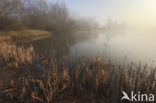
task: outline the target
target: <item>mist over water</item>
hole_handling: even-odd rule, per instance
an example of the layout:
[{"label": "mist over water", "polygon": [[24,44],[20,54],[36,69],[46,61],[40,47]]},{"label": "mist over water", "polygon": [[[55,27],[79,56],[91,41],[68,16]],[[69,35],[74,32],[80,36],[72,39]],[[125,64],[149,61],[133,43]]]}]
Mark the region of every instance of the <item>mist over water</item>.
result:
[{"label": "mist over water", "polygon": [[73,57],[76,55],[79,57],[83,57],[84,56],[88,58],[94,58],[96,57],[103,58],[106,60],[110,60],[116,63],[121,64],[124,62],[126,56],[126,62],[128,63],[135,62],[133,63],[138,63],[140,62],[144,64],[148,63],[150,65],[156,64],[155,62],[156,58],[156,46],[155,48],[156,42],[154,41],[155,33],[154,31],[142,29],[143,30],[135,29],[128,29],[128,28],[124,30],[121,30],[125,32],[110,32],[112,31],[107,32],[94,34],[98,36],[97,37],[93,37],[84,41],[80,42],[78,42],[71,47],[70,56]]},{"label": "mist over water", "polygon": [[60,34],[51,38],[49,38],[33,42],[32,43],[34,47],[35,51],[45,55],[49,57],[54,54],[59,57],[61,57],[65,52],[69,57],[70,59],[75,60],[79,57],[81,57],[89,59],[95,59],[96,57],[100,59],[101,60],[110,61],[114,63],[115,64],[123,64],[124,62],[128,63],[128,64],[132,62],[137,64],[140,62],[143,64],[153,65],[153,67],[156,63],[155,64],[156,58],[156,43],[155,39],[156,35],[156,31],[153,29],[142,28],[130,27],[126,26],[128,27],[123,27],[119,29],[106,29],[100,30],[76,31],[70,34],[71,36],[63,35],[63,36]]},{"label": "mist over water", "polygon": [[[156,9],[153,4],[156,3],[155,0],[148,1],[144,0],[140,1],[133,0],[125,1],[121,0],[117,1],[99,1],[87,0],[83,2],[77,1],[67,1],[53,2],[50,0],[45,2],[40,1],[41,5],[37,3],[29,2],[34,9],[27,10],[22,12],[23,17],[21,17],[21,20],[16,17],[16,21],[32,29],[38,29],[45,30],[51,32],[51,37],[44,39],[32,42],[36,52],[43,54],[50,57],[53,54],[60,56],[65,52],[70,58],[75,59],[78,57],[94,58],[96,57],[119,64],[124,62],[126,60],[127,63],[134,62],[140,62],[144,64],[147,63],[151,65],[155,64],[156,56],[156,47],[155,36],[156,38],[155,11]],[[14,20],[15,18],[14,12],[10,12],[8,16],[9,18]],[[23,2],[25,9],[28,8],[28,4]],[[7,13],[3,11],[2,15],[6,15]],[[43,6],[43,10],[39,9]]]},{"label": "mist over water", "polygon": [[[146,102],[152,92],[154,103],[154,93],[156,93],[156,31],[156,0],[0,0],[0,103],[18,103],[16,102],[25,103],[37,103],[41,102],[48,103],[115,103],[127,102],[125,101],[134,102],[141,101]],[[142,101],[140,98],[146,99],[146,101]],[[127,99],[124,97],[131,97],[131,99]]]},{"label": "mist over water", "polygon": [[[155,8],[156,1],[154,0],[124,0],[112,1],[114,0],[106,1],[94,1],[86,0],[83,4],[83,6],[78,0],[77,3],[78,6],[74,6],[70,4],[74,3],[67,2],[67,5],[69,5],[69,9],[74,12],[75,11],[77,11],[80,15],[85,17],[92,16],[97,20],[100,25],[104,26],[104,28],[109,28],[109,27],[112,22],[108,17],[112,18],[115,21],[113,25],[119,23],[123,21],[126,23],[126,29],[121,27],[121,28],[114,32],[114,29],[107,31],[107,29],[104,29],[104,32],[96,33],[96,37],[91,38],[84,41],[78,42],[71,47],[70,56],[74,58],[75,52],[78,57],[85,56],[89,58],[100,57],[105,59],[109,59],[114,62],[117,63],[123,63],[126,56],[126,61],[127,63],[134,62],[138,63],[140,62],[144,64],[154,65],[155,64],[156,56],[156,40],[155,42],[156,34],[156,6]],[[81,8],[78,7],[81,5]]]}]

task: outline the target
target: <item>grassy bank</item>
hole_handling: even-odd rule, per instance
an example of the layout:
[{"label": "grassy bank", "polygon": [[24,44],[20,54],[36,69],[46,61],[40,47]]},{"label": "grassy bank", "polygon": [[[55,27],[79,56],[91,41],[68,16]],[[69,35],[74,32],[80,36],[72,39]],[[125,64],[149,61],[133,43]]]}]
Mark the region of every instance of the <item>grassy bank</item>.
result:
[{"label": "grassy bank", "polygon": [[51,34],[51,33],[47,31],[41,30],[26,29],[21,29],[23,30],[13,31],[0,31],[0,41],[4,41],[13,40],[16,42],[22,42],[20,41],[25,42],[29,42],[43,39],[47,38],[52,35]]},{"label": "grassy bank", "polygon": [[87,60],[80,59],[76,62],[69,62],[66,55],[62,56],[62,59],[58,60],[54,57],[48,58],[42,57],[44,56],[39,56],[34,52],[32,47],[26,49],[21,47],[16,47],[16,45],[11,43],[5,43],[5,48],[1,49],[0,54],[1,57],[0,62],[0,102],[5,103],[5,102],[18,103],[109,103],[112,101],[116,101],[116,103],[120,103],[121,101],[122,91],[126,91],[128,94],[132,91],[136,92],[147,93],[147,94],[156,92],[155,75],[156,68],[148,68],[147,65],[143,66],[139,65],[133,65],[133,63],[126,66],[122,65],[116,66],[110,63],[101,62],[97,59],[93,60]]}]

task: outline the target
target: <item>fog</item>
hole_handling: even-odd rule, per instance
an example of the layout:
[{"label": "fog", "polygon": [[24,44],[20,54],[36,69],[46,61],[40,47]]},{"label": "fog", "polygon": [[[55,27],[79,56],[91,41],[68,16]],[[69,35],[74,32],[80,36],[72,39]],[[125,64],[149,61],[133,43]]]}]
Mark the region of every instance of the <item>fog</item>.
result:
[{"label": "fog", "polygon": [[[25,0],[17,0],[14,2],[11,0],[6,0],[6,2],[0,0],[0,30],[21,30],[26,28],[29,29],[36,29],[43,30],[47,31],[51,33],[51,37],[38,41],[33,41],[34,47],[36,51],[43,51],[48,57],[55,49],[59,54],[64,52],[64,50],[68,53],[70,58],[75,58],[75,53],[77,53],[77,56],[84,56],[89,58],[93,58],[97,56],[113,61],[121,63],[126,55],[129,62],[136,62],[141,61],[145,63],[150,63],[155,60],[156,56],[155,54],[156,50],[156,43],[155,39],[156,35],[156,19],[155,21],[156,15],[156,6],[155,8],[156,1],[154,0],[147,1],[147,0],[98,0],[97,1],[93,0],[79,0],[75,1],[71,0],[44,0],[46,1],[38,0],[31,0],[33,1]],[[37,49],[41,47],[41,50]]]},{"label": "fog", "polygon": [[[108,0],[110,1],[104,0],[98,0],[96,1],[92,0],[80,1],[82,0],[76,1],[74,1],[70,0],[66,2],[70,11],[73,13],[74,11],[74,16],[79,17],[77,16],[84,17],[91,17],[95,19],[104,30],[104,32],[95,35],[99,35],[95,37],[91,40],[91,39],[76,44],[72,47],[72,51],[71,54],[73,55],[75,51],[79,51],[78,55],[81,56],[88,55],[88,57],[95,57],[97,56],[107,58],[114,60],[119,63],[120,62],[121,64],[124,60],[125,56],[127,56],[127,62],[139,62],[153,64],[156,59],[156,54],[155,56],[156,49],[155,47],[156,43],[155,39],[156,35],[156,9],[155,4],[156,6],[156,1],[154,0]],[[110,51],[106,50],[106,49],[103,44],[106,44],[110,47]],[[115,24],[117,24],[117,29],[113,29]],[[119,28],[119,26],[123,24],[125,25]],[[111,29],[108,29],[110,25]],[[110,19],[111,17],[111,21],[110,23]]]},{"label": "fog", "polygon": [[87,0],[83,1],[81,0],[77,1],[67,0],[69,1],[64,1],[67,3],[68,7],[71,11],[75,15],[83,17],[93,17],[102,25],[104,25],[105,24],[108,17],[110,16],[113,20],[121,22],[122,21],[126,21],[129,26],[146,27],[155,27],[156,25],[156,20],[155,22],[156,14],[156,6],[155,8],[156,1],[154,0],[117,0],[96,0],[98,1],[91,0]]}]

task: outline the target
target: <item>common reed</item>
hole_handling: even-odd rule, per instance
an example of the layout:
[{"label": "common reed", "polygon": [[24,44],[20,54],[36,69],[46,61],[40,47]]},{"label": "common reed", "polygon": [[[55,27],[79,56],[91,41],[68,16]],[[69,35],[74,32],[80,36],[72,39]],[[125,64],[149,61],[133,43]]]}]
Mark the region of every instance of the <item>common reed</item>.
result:
[{"label": "common reed", "polygon": [[[42,73],[36,77],[35,74],[29,74],[25,76],[21,75],[17,78],[6,81],[1,80],[0,95],[0,102],[23,103],[111,103],[112,101],[116,101],[116,103],[120,103],[122,94],[121,94],[123,90],[129,93],[132,91],[137,92],[139,91],[143,93],[155,93],[156,91],[155,73],[156,69],[154,68],[148,68],[146,65],[144,66],[139,65],[137,66],[132,63],[126,66],[120,65],[115,65],[108,63],[102,62],[96,59],[94,60],[79,60],[75,62],[68,61],[67,56],[63,56],[61,60],[57,60],[56,58],[50,58],[50,59],[42,57],[36,57],[36,59],[32,59],[33,54],[33,48],[29,49],[21,49],[17,48],[14,44],[10,47],[6,47],[13,52],[15,51],[18,54],[11,53],[9,52],[6,54],[1,55],[4,59],[7,64],[10,58],[14,58],[14,62],[10,62],[20,64],[27,63],[28,66],[34,63],[32,69],[43,69]],[[32,60],[39,61],[39,64],[37,64]],[[25,66],[20,66],[24,71]],[[27,57],[28,55],[31,59],[28,59]],[[26,54],[19,54],[22,52]],[[21,57],[17,57],[22,55],[22,59]]]},{"label": "common reed", "polygon": [[33,56],[35,55],[34,51],[32,46],[30,46],[30,47],[26,49],[22,46],[18,47],[17,45],[12,42],[4,42],[0,43],[0,51],[1,63],[2,61],[6,64],[10,64],[11,63],[16,65],[17,66],[20,64],[27,64],[32,63]]}]

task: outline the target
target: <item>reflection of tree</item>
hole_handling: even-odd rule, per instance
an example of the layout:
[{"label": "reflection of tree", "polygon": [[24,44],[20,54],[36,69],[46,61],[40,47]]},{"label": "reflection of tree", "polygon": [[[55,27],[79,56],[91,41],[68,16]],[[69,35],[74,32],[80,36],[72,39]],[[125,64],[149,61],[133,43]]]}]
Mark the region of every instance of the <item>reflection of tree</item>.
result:
[{"label": "reflection of tree", "polygon": [[33,42],[32,43],[33,47],[34,46],[35,53],[36,52],[42,55],[50,57],[50,56],[54,55],[59,58],[60,57],[64,54],[65,54],[66,52],[67,56],[70,50],[71,45],[74,44],[75,40],[73,36],[72,38],[72,35],[65,36],[60,34],[60,35],[55,36],[55,35],[52,37],[45,39]]},{"label": "reflection of tree", "polygon": [[97,31],[78,31],[74,33],[75,41],[77,42],[81,42],[85,41],[89,39],[93,39],[94,37],[94,39],[98,37],[98,33],[100,32]]},{"label": "reflection of tree", "polygon": [[70,51],[71,46],[78,42],[82,42],[87,40],[89,39],[93,39],[94,37],[94,39],[98,37],[98,32],[84,31],[81,31],[73,33],[69,34],[65,34],[67,33],[62,34],[52,35],[52,37],[36,41],[35,41],[29,44],[32,44],[34,48],[35,52],[36,52],[45,56],[49,56],[47,57],[54,55],[59,58],[59,57],[63,57],[61,56],[66,53],[68,55]]},{"label": "reflection of tree", "polygon": [[115,31],[116,33],[116,31],[120,32],[124,30],[126,27],[126,23],[124,22],[119,23],[115,21],[114,21],[109,17],[106,23],[105,28],[106,31],[111,31],[111,32]]},{"label": "reflection of tree", "polygon": [[105,28],[105,34],[107,41],[108,41],[113,38],[119,35],[121,35],[121,36],[125,34],[126,30],[126,23],[125,22],[119,23],[115,21],[114,21],[109,17],[106,23]]},{"label": "reflection of tree", "polygon": [[112,38],[115,38],[117,36],[123,36],[125,33],[125,31],[108,31],[104,33],[105,37],[108,43]]}]

